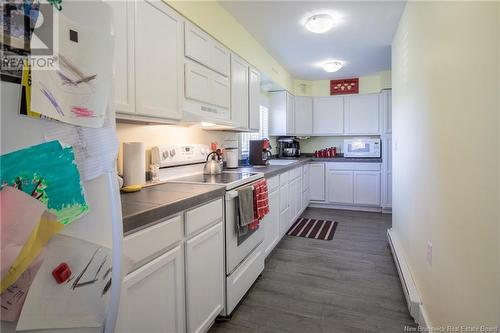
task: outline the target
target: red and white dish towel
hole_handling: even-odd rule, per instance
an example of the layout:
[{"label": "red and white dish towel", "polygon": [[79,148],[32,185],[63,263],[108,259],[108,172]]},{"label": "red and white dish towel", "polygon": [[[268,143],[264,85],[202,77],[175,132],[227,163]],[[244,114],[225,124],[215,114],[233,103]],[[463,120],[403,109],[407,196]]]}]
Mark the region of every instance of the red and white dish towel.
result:
[{"label": "red and white dish towel", "polygon": [[253,230],[257,229],[259,225],[261,220],[263,219],[265,215],[269,213],[268,189],[267,184],[267,179],[262,179],[258,181],[253,185],[254,217],[254,221],[249,225],[249,229]]}]

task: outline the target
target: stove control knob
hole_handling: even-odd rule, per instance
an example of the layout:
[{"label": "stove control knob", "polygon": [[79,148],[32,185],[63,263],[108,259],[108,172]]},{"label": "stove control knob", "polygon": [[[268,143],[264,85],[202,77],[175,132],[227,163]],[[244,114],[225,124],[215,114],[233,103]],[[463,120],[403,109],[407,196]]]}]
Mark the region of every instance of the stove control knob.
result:
[{"label": "stove control knob", "polygon": [[169,156],[168,155],[168,151],[163,151],[162,155],[163,159],[167,159]]},{"label": "stove control knob", "polygon": [[170,152],[170,156],[173,157],[177,154],[176,153],[175,149],[171,149]]}]

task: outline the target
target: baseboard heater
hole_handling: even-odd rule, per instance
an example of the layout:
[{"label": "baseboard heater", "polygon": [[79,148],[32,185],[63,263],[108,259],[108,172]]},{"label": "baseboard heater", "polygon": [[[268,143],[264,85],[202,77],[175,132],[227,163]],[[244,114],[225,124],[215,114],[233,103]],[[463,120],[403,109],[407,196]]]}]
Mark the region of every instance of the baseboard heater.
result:
[{"label": "baseboard heater", "polygon": [[387,232],[388,239],[393,256],[404,292],[410,314],[419,325],[423,327],[427,327],[425,316],[423,312],[422,303],[405,258],[403,254],[403,250],[397,238],[394,234],[394,232],[391,227]]}]

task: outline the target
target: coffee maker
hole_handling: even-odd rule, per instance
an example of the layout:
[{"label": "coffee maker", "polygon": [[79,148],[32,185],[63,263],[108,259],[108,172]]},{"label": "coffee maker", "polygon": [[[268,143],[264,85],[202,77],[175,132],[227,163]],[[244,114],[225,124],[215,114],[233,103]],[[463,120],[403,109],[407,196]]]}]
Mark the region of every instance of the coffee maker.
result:
[{"label": "coffee maker", "polygon": [[249,140],[249,163],[252,165],[268,165],[270,160],[272,156],[271,151],[271,147],[269,139],[264,139],[260,140]]},{"label": "coffee maker", "polygon": [[289,137],[278,137],[277,141],[278,157],[278,158],[295,157],[300,157],[300,144],[298,140],[293,137],[287,136]]}]

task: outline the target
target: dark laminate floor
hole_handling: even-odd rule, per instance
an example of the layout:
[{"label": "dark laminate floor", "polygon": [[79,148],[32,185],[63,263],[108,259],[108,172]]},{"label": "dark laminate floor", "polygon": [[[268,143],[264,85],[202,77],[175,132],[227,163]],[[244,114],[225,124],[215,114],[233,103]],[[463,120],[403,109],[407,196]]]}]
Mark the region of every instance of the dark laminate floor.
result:
[{"label": "dark laminate floor", "polygon": [[391,332],[404,332],[405,325],[416,326],[409,314],[393,260],[387,242],[386,231],[391,225],[391,216],[384,214],[320,209],[307,209],[302,216],[339,221],[336,233],[332,241],[311,240],[306,238],[285,236],[268,258],[262,276],[251,289],[247,297],[235,311],[230,321],[216,323],[209,332]]}]

